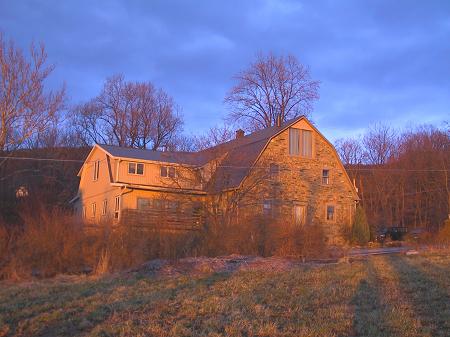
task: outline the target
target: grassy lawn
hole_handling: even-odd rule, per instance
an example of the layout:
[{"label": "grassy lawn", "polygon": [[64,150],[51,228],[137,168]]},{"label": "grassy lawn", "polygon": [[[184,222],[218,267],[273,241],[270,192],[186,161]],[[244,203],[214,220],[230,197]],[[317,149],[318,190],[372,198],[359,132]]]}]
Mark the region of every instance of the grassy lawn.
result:
[{"label": "grassy lawn", "polygon": [[70,278],[31,282],[14,285],[0,282],[0,336],[70,336],[77,335],[102,336],[450,336],[450,256],[431,254],[416,256],[380,256],[350,263],[315,266],[310,265],[296,266],[284,271],[262,270],[240,270],[232,272],[190,274],[171,276],[155,276],[144,270],[101,279],[83,278]]}]

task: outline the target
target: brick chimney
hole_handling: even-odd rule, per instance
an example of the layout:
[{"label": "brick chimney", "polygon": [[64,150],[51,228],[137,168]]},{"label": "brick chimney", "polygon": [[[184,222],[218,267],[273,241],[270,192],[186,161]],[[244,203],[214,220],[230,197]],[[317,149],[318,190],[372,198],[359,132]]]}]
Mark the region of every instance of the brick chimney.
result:
[{"label": "brick chimney", "polygon": [[277,127],[281,127],[281,116],[279,113],[276,118],[276,125]]},{"label": "brick chimney", "polygon": [[242,129],[238,129],[237,131],[236,129],[236,134],[235,138],[238,139],[243,138],[244,136],[244,131]]}]

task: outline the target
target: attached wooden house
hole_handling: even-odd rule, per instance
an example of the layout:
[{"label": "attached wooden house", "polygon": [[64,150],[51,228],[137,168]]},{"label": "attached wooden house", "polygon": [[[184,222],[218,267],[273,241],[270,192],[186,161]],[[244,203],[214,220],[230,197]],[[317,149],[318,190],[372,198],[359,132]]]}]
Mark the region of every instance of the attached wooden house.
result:
[{"label": "attached wooden house", "polygon": [[165,152],[135,149],[104,145],[95,145],[88,156],[78,175],[80,179],[79,191],[74,203],[75,212],[87,222],[95,223],[109,221],[145,226],[165,227],[171,229],[195,229],[202,225],[205,214],[225,215],[237,222],[252,215],[274,220],[278,223],[289,222],[299,225],[323,225],[330,238],[339,237],[342,227],[352,222],[358,195],[331,143],[303,116],[247,135],[241,130],[237,131],[235,139],[208,149],[197,152]]}]

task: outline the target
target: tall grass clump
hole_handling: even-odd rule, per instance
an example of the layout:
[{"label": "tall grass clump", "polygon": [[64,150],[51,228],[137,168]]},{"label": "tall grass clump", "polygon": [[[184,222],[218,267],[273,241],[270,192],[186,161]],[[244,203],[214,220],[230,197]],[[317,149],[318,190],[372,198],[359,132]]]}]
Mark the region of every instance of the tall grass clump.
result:
[{"label": "tall grass clump", "polygon": [[23,224],[15,227],[11,226],[1,225],[0,233],[2,244],[2,254],[0,258],[0,278],[23,278],[30,275],[46,277],[52,276],[58,273],[74,273],[82,269],[84,261],[82,247],[84,236],[81,224],[74,222],[72,218],[64,212],[57,209],[49,211],[41,209],[37,212],[31,213],[26,212],[21,215]]}]

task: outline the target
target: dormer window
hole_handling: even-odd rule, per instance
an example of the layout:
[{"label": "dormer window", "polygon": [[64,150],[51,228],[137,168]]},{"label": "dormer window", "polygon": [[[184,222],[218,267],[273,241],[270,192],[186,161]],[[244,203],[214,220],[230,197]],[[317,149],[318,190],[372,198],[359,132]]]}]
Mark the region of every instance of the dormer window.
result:
[{"label": "dormer window", "polygon": [[293,128],[289,128],[289,154],[295,156],[301,156],[307,158],[312,158],[312,131],[308,130]]},{"label": "dormer window", "polygon": [[128,173],[130,174],[139,175],[143,175],[144,173],[144,164],[142,163],[129,162],[128,165]]},{"label": "dormer window", "polygon": [[161,178],[162,177],[175,178],[176,174],[176,172],[175,167],[171,166],[161,166],[160,171]]}]

